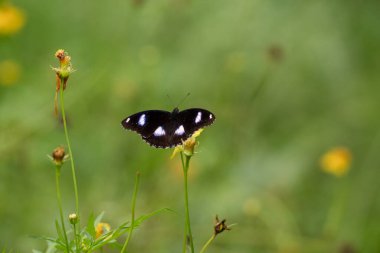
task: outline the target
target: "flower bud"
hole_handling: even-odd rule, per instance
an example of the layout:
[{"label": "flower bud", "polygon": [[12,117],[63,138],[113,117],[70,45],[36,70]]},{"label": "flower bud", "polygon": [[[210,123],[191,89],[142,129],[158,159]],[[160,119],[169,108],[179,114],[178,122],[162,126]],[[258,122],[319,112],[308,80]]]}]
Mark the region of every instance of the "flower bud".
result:
[{"label": "flower bud", "polygon": [[69,222],[73,225],[77,224],[78,222],[78,215],[75,213],[73,213],[69,215]]},{"label": "flower bud", "polygon": [[214,234],[215,236],[221,233],[226,230],[230,230],[230,228],[225,224],[226,220],[227,219],[224,219],[221,221],[220,222],[218,216],[216,216],[215,221],[214,230]]},{"label": "flower bud", "polygon": [[58,58],[60,62],[64,60],[66,52],[65,54],[65,51],[62,49],[58,49],[55,54],[55,57]]},{"label": "flower bud", "polygon": [[52,157],[53,162],[57,165],[62,165],[64,161],[67,157],[67,154],[66,156],[65,151],[63,147],[59,147],[55,148],[53,152],[51,157]]},{"label": "flower bud", "polygon": [[55,56],[59,60],[60,66],[59,68],[52,68],[56,73],[58,81],[57,82],[57,86],[56,90],[60,89],[61,82],[59,81],[63,81],[63,90],[64,88],[65,90],[67,81],[71,73],[75,71],[72,67],[71,64],[71,57],[62,49],[60,49],[56,51]]}]

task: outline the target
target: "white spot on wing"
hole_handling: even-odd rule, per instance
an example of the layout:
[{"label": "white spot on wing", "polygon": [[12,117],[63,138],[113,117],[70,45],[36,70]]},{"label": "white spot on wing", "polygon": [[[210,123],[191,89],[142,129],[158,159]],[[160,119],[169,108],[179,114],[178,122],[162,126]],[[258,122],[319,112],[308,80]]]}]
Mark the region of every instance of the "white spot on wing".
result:
[{"label": "white spot on wing", "polygon": [[145,114],[142,114],[139,119],[138,121],[138,125],[143,126],[144,126],[146,121],[146,117]]},{"label": "white spot on wing", "polygon": [[195,122],[196,124],[200,122],[201,121],[202,113],[200,112],[198,112],[197,117],[196,115]]},{"label": "white spot on wing", "polygon": [[126,121],[127,124],[130,120],[130,118],[127,118]]},{"label": "white spot on wing", "polygon": [[211,113],[209,116],[209,119],[212,119],[213,117],[213,115]]},{"label": "white spot on wing", "polygon": [[183,135],[185,133],[185,129],[184,129],[183,125],[179,125],[181,126],[179,127],[175,130],[175,134],[178,135]]},{"label": "white spot on wing", "polygon": [[164,129],[160,126],[154,131],[153,135],[156,136],[162,136],[166,134]]}]

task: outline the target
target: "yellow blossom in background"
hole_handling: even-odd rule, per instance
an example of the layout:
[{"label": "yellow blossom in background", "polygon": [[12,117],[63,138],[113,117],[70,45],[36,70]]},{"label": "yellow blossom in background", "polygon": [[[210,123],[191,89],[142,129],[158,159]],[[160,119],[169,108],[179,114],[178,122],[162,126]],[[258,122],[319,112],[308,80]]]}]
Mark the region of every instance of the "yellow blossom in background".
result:
[{"label": "yellow blossom in background", "polygon": [[103,235],[109,232],[111,229],[110,225],[107,223],[98,223],[95,229],[96,234],[96,238],[98,238]]},{"label": "yellow blossom in background", "polygon": [[342,176],[346,174],[351,164],[352,158],[351,151],[344,147],[337,147],[330,150],[322,156],[320,161],[322,169],[326,172],[334,175],[338,177]]},{"label": "yellow blossom in background", "polygon": [[3,4],[1,5],[0,6],[0,35],[11,35],[17,33],[24,26],[25,22],[25,16],[23,12],[19,9],[9,4]]},{"label": "yellow blossom in background", "polygon": [[5,60],[0,62],[0,85],[9,86],[13,85],[15,83],[19,80],[21,73],[21,67],[15,61],[11,60]]}]

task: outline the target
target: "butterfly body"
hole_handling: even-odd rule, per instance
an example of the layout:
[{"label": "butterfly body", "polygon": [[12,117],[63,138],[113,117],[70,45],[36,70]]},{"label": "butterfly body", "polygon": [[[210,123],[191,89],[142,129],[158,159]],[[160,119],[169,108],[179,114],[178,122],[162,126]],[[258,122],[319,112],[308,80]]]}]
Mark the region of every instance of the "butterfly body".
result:
[{"label": "butterfly body", "polygon": [[179,145],[184,141],[193,135],[193,133],[199,129],[212,124],[215,119],[215,115],[207,110],[199,108],[193,108],[181,111],[177,107],[171,112],[160,110],[149,110],[140,112],[132,115],[124,119],[121,123],[125,129],[134,131],[141,135],[142,139],[152,146],[159,148],[170,148]]}]

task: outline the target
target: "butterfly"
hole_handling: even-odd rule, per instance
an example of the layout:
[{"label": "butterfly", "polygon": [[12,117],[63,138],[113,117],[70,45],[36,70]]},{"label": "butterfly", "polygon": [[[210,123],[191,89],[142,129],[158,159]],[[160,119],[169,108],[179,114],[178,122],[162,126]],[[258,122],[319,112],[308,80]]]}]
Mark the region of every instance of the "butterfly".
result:
[{"label": "butterfly", "polygon": [[181,111],[177,107],[171,112],[160,110],[149,110],[136,113],[124,119],[121,123],[125,129],[134,131],[141,135],[142,139],[148,143],[148,144],[157,148],[170,148],[179,145],[194,134],[194,132],[213,123],[215,119],[215,115],[208,110],[197,108],[193,108]]}]

